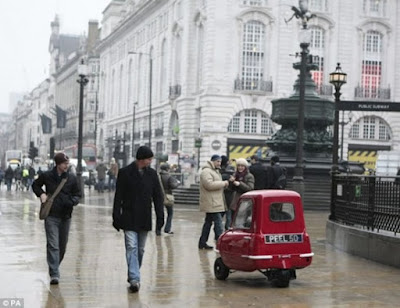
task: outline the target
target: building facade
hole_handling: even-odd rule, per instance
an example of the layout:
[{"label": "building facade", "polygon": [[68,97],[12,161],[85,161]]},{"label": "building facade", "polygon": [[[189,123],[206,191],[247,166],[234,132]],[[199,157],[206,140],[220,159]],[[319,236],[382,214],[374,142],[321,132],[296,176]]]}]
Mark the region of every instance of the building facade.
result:
[{"label": "building facade", "polygon": [[[111,157],[115,141],[123,133],[134,132],[134,136],[125,140],[128,147],[151,143],[158,155],[176,153],[195,158],[202,163],[214,153],[227,154],[231,157],[247,157],[255,153],[263,155],[267,152],[264,142],[279,128],[270,120],[271,100],[289,96],[298,74],[292,67],[300,50],[299,43],[300,21],[292,16],[291,6],[298,6],[297,0],[218,0],[114,1],[103,11],[102,38],[98,47],[100,58],[100,110],[105,113],[100,135],[104,136],[106,156]],[[336,63],[340,62],[343,69],[348,75],[348,82],[342,89],[342,100],[379,101],[399,101],[400,91],[398,87],[400,76],[395,69],[399,64],[395,54],[400,45],[400,26],[396,21],[400,16],[400,4],[393,0],[360,0],[356,1],[334,0],[309,0],[309,9],[315,16],[308,23],[311,39],[309,50],[320,67],[312,75],[320,95],[332,97],[332,87],[329,83],[329,73],[335,70]],[[400,150],[399,143],[400,124],[396,113],[352,112],[349,122],[349,112],[344,112],[343,119],[344,138],[343,143],[344,159],[367,161],[370,153],[382,149]],[[196,147],[196,139],[202,139],[201,148]]]}]

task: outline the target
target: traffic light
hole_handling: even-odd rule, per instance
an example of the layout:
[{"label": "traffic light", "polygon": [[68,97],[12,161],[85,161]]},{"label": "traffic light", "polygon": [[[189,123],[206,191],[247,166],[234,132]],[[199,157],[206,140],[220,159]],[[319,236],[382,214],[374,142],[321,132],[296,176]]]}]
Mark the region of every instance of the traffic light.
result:
[{"label": "traffic light", "polygon": [[38,148],[34,146],[32,142],[31,141],[31,145],[29,151],[29,158],[32,160],[36,157],[38,156]]}]

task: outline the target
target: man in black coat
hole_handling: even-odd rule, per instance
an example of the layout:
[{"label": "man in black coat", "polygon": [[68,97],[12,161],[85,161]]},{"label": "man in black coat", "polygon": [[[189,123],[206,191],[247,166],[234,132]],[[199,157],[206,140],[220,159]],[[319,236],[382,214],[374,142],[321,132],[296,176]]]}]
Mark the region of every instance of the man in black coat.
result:
[{"label": "man in black coat", "polygon": [[[68,173],[69,157],[61,152],[54,155],[54,160],[56,165],[53,169],[41,174],[32,184],[32,190],[38,196],[43,204],[47,199],[49,194],[54,194],[63,178],[68,178],[61,190],[57,195],[54,200],[48,216],[45,220],[45,227],[47,242],[47,261],[49,268],[50,284],[58,284],[60,276],[59,267],[63,259],[67,245],[73,207],[78,204],[81,196],[81,192],[75,175]],[[44,186],[46,187],[46,192],[41,188]]]},{"label": "man in black coat", "polygon": [[151,149],[145,146],[141,146],[137,151],[136,157],[136,161],[125,167],[119,170],[117,179],[113,210],[113,225],[118,231],[123,228],[125,236],[126,257],[128,269],[128,280],[132,292],[139,292],[140,284],[140,269],[142,261],[147,234],[152,228],[152,200],[154,204],[156,215],[156,230],[160,230],[164,224],[163,195],[157,173],[154,169],[150,168],[153,156]]},{"label": "man in black coat", "polygon": [[258,190],[267,189],[268,185],[267,174],[267,168],[260,163],[258,155],[254,155],[252,156],[251,157],[251,165],[249,168],[250,173],[254,175],[255,181],[254,190]]}]

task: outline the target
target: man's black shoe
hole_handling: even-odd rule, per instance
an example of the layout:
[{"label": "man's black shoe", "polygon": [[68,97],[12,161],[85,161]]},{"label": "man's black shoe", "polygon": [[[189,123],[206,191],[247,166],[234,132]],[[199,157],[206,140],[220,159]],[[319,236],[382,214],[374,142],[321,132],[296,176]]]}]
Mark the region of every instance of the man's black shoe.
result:
[{"label": "man's black shoe", "polygon": [[140,283],[135,281],[131,281],[133,282],[130,282],[130,287],[129,287],[131,291],[135,293],[139,291],[140,287]]},{"label": "man's black shoe", "polygon": [[59,283],[59,278],[57,277],[51,277],[50,284],[53,285],[58,285]]},{"label": "man's black shoe", "polygon": [[199,249],[207,249],[208,250],[213,249],[213,246],[209,246],[208,244],[199,244]]}]

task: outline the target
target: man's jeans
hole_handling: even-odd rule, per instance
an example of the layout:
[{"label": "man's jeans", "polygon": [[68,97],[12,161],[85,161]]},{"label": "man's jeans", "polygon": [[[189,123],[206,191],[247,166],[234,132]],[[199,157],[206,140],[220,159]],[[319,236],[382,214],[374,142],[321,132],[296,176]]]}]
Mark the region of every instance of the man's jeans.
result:
[{"label": "man's jeans", "polygon": [[105,179],[98,179],[98,191],[100,192],[104,192],[104,189]]},{"label": "man's jeans", "polygon": [[144,249],[148,231],[134,232],[136,231],[124,231],[125,235],[125,239],[126,257],[128,268],[128,280],[129,282],[133,281],[140,282],[140,269],[144,253]]},{"label": "man's jeans", "polygon": [[166,224],[164,228],[164,232],[168,233],[172,230],[171,229],[173,214],[173,206],[166,206],[167,211],[167,215],[168,215],[166,220]]},{"label": "man's jeans", "polygon": [[12,181],[12,179],[6,179],[5,182],[6,180],[7,190],[7,191],[11,191]]},{"label": "man's jeans", "polygon": [[228,209],[226,213],[226,217],[225,230],[228,230],[230,228],[232,221],[232,219],[234,215],[234,211],[230,209]]},{"label": "man's jeans", "polygon": [[206,213],[206,215],[202,230],[202,233],[199,242],[199,246],[204,246],[207,242],[212,224],[212,222],[214,222],[214,226],[215,240],[218,240],[219,237],[223,232],[222,213],[217,212],[219,213]]},{"label": "man's jeans", "polygon": [[115,191],[116,185],[116,177],[113,175],[109,175],[108,184],[108,190],[111,191]]},{"label": "man's jeans", "polygon": [[71,219],[63,219],[51,216],[48,216],[45,220],[45,227],[47,242],[47,261],[49,268],[49,273],[50,277],[60,277],[59,266],[63,259],[65,253],[68,240],[69,231],[70,227]]}]

